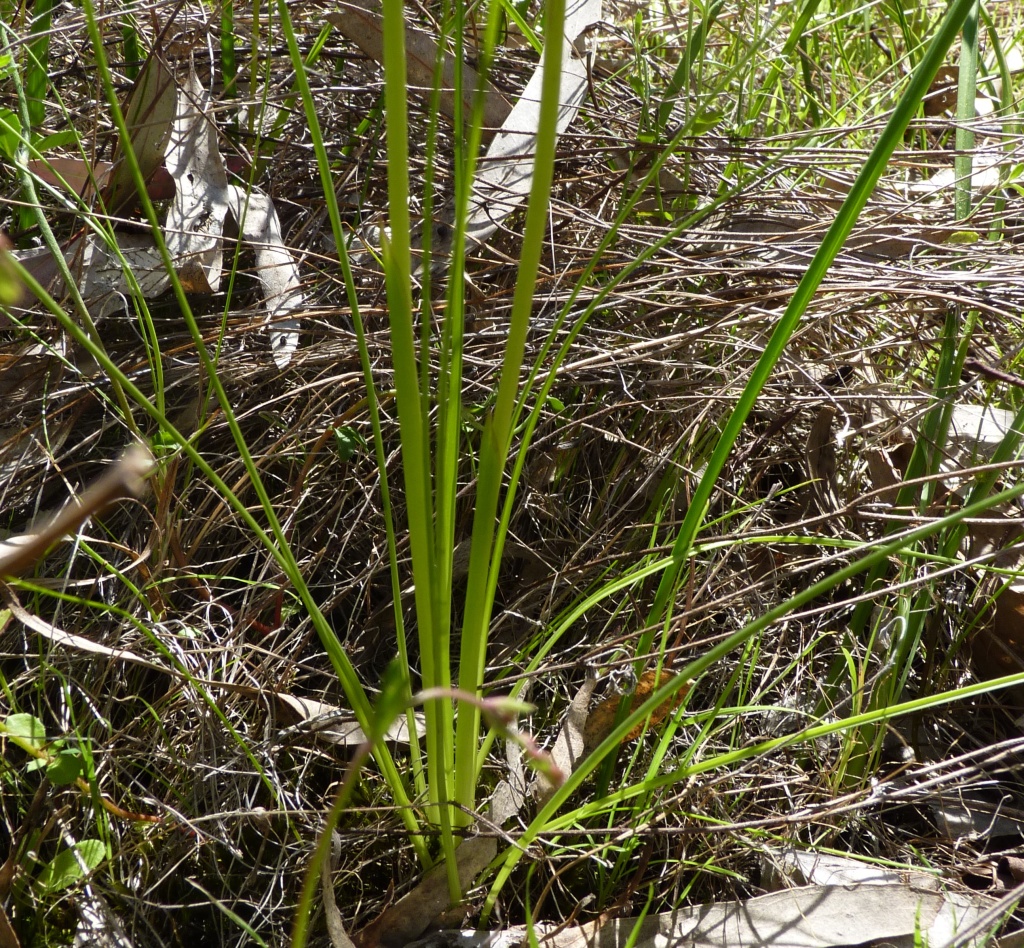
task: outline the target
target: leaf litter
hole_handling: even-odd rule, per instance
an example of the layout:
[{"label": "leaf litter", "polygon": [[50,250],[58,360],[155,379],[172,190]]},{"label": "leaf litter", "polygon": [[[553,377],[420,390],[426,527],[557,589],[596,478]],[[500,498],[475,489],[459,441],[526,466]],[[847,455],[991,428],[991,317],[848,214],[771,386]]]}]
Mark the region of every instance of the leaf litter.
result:
[{"label": "leaf litter", "polygon": [[[150,55],[129,98],[126,115],[131,141],[146,187],[162,174],[173,182],[173,196],[162,228],[175,271],[186,292],[211,296],[219,290],[222,278],[225,222],[230,216],[255,253],[257,275],[264,291],[273,359],[279,368],[287,367],[297,347],[300,325],[295,313],[303,308],[304,298],[296,260],[283,242],[279,220],[271,198],[257,190],[230,184],[218,145],[209,92],[200,84],[194,66],[189,65],[180,85],[159,55]],[[91,234],[74,239],[65,251],[68,264],[78,276],[80,292],[99,318],[124,308],[135,281],[145,299],[158,298],[171,284],[154,240],[144,233],[118,232],[115,247],[102,236]],[[105,202],[115,218],[134,208],[139,199],[123,153],[107,168],[78,161],[48,168],[47,177],[69,186],[74,193],[84,189],[84,182],[104,182]],[[34,253],[29,259],[37,272],[50,272],[52,263]]]}]

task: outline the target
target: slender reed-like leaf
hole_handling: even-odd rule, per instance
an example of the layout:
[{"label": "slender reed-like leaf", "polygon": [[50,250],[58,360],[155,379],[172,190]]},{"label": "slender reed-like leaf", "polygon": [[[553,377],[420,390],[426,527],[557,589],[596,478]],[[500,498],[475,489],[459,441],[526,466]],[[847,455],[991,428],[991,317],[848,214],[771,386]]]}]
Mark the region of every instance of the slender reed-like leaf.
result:
[{"label": "slender reed-like leaf", "polygon": [[[278,10],[295,72],[295,77],[312,138],[332,231],[338,251],[349,304],[356,333],[361,365],[367,389],[368,404],[374,435],[375,451],[380,475],[393,588],[399,590],[396,545],[386,473],[386,463],[371,362],[350,263],[345,247],[345,238],[330,170],[331,165],[327,155],[303,61],[285,0],[278,0]],[[431,861],[404,786],[386,746],[379,749],[384,761],[382,768],[390,789],[400,807],[403,821],[410,831],[413,844],[421,861],[427,866]],[[352,671],[352,679],[346,673],[351,666],[345,656],[348,667],[342,684],[354,710],[368,708],[364,690]],[[400,598],[396,595],[394,608],[401,650],[405,650]],[[323,622],[326,633],[317,626],[318,634],[334,636],[327,628],[319,609],[314,609],[314,623]],[[416,733],[410,716],[409,721],[410,733]],[[409,667],[407,659],[403,664],[407,674],[407,688]],[[353,694],[349,694],[349,687],[354,687]],[[332,647],[325,644],[330,655]]]},{"label": "slender reed-like leaf", "polygon": [[674,544],[673,555],[675,566],[664,574],[648,617],[648,626],[664,620],[678,580],[679,570],[688,555],[721,472],[756,400],[829,267],[845,241],[884,171],[889,158],[897,146],[968,14],[974,0],[953,0],[883,131],[821,243],[769,340],[734,408],[727,419],[716,447],[698,484]]},{"label": "slender reed-like leaf", "polygon": [[[449,689],[452,681],[449,660],[450,618],[437,616],[434,503],[430,458],[429,404],[421,387],[413,316],[406,61],[405,56],[405,24],[401,0],[386,0],[383,9],[385,92],[390,236],[381,236],[388,299],[391,346],[401,439],[407,525],[412,561],[423,688]],[[459,892],[449,806],[454,784],[452,770],[453,710],[449,701],[428,702],[426,716],[428,818],[442,828],[441,841],[450,889],[454,898]]]},{"label": "slender reed-like leaf", "polygon": [[[482,684],[488,634],[501,559],[500,548],[493,555],[498,507],[511,440],[514,414],[518,396],[526,339],[533,303],[534,289],[547,223],[547,211],[552,181],[564,40],[565,0],[553,0],[546,8],[546,27],[541,104],[534,152],[533,173],[517,281],[495,404],[482,436],[472,537],[472,552],[460,653],[459,688],[477,694]],[[458,715],[456,741],[456,801],[473,813],[478,782],[477,762],[480,725],[479,708],[463,704]],[[469,820],[465,812],[458,817],[460,824]]]},{"label": "slender reed-like leaf", "polygon": [[[893,541],[870,550],[862,556],[801,591],[710,648],[701,656],[682,667],[641,705],[616,725],[601,744],[580,765],[536,815],[514,847],[510,848],[491,888],[484,912],[488,913],[512,870],[539,832],[557,827],[555,815],[559,808],[637,725],[672,696],[690,679],[696,679],[714,664],[767,628],[821,595],[917,542],[1024,495],[1024,483],[966,506],[942,519],[908,531]],[[1012,685],[1024,680],[1024,673],[944,694],[941,700],[930,696],[893,707],[877,709],[860,716],[820,725],[758,745],[762,752],[825,734],[854,729],[919,709],[947,702],[968,693],[975,694]],[[720,766],[751,758],[750,747],[718,757]],[[600,803],[611,803],[647,792],[652,786],[645,784],[629,790],[628,797],[613,793]],[[668,785],[683,778],[683,771],[656,777],[653,787]],[[706,761],[685,769],[685,775],[716,768]]]},{"label": "slender reed-like leaf", "polygon": [[977,92],[977,79],[979,66],[978,43],[978,28],[980,0],[975,0],[963,23],[956,110],[957,124],[955,138],[956,154],[954,160],[955,182],[955,206],[957,219],[966,220],[971,213],[972,199],[972,189],[973,151],[975,140],[973,125],[976,115],[975,99]]}]

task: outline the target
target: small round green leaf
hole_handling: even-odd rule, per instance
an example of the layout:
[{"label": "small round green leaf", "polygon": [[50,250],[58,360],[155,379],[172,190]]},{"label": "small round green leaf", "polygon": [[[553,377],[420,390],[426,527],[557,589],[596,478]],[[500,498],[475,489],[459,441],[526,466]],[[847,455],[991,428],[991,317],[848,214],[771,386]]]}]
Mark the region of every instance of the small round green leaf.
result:
[{"label": "small round green leaf", "polygon": [[61,851],[43,869],[36,880],[39,887],[47,894],[53,894],[63,890],[85,877],[86,872],[96,868],[103,860],[105,853],[103,841],[92,839],[80,842],[70,849]]},{"label": "small round green leaf", "polygon": [[4,722],[5,727],[9,735],[21,739],[37,750],[42,749],[46,742],[45,728],[42,722],[32,714],[19,713],[8,716]]},{"label": "small round green leaf", "polygon": [[83,761],[80,752],[74,748],[65,748],[51,761],[47,768],[47,776],[54,785],[65,785],[73,783],[82,773]]}]

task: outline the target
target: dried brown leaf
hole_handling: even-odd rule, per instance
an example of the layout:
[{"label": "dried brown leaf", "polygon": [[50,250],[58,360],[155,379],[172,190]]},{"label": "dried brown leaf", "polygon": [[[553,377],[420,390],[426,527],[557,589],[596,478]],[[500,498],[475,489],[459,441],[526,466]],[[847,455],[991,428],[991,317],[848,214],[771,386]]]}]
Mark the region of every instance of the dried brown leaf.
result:
[{"label": "dried brown leaf", "polygon": [[[137,77],[124,110],[124,115],[132,149],[138,162],[144,182],[148,183],[156,178],[164,163],[166,149],[176,112],[177,88],[173,77],[159,55],[151,54]],[[105,203],[111,215],[121,216],[136,204],[137,194],[130,167],[125,159],[124,143],[118,142]]]},{"label": "dried brown leaf", "polygon": [[[589,713],[584,734],[587,748],[592,749],[602,742],[613,730],[623,696],[615,694],[604,699]],[[656,690],[664,685],[675,676],[671,670],[663,668],[660,673],[655,669],[648,670],[640,678],[629,700],[629,713],[636,711]],[[682,684],[679,689],[652,712],[648,726],[653,726],[663,721],[683,700],[693,685],[692,680]],[[643,723],[631,729],[624,737],[623,741],[636,740],[646,727]]]},{"label": "dried brown leaf", "polygon": [[[588,722],[588,709],[592,694],[596,685],[596,678],[588,677],[580,688],[570,704],[565,720],[557,736],[551,751],[552,762],[566,778],[571,775],[579,761],[584,757],[587,747],[585,729]],[[548,778],[539,772],[532,788],[532,794],[541,803],[546,802],[557,789]]]},{"label": "dried brown leaf", "polygon": [[[450,906],[447,875],[443,864],[437,864],[415,888],[384,912],[360,933],[358,940],[359,948],[403,948],[425,931],[432,921]],[[455,852],[459,882],[463,891],[472,885],[477,876],[487,867],[497,854],[497,839],[477,836],[464,840]]]},{"label": "dried brown leaf", "polygon": [[[383,20],[380,3],[370,0],[353,0],[342,5],[342,11],[325,14],[327,20],[371,58],[383,64]],[[438,55],[438,46],[434,39],[421,31],[407,26],[405,36],[407,78],[410,88],[429,96],[434,85],[434,70]],[[509,103],[489,82],[485,82],[483,122],[485,127],[493,130],[502,126],[510,111]],[[442,64],[439,110],[451,120],[455,119],[455,59],[444,52]],[[474,94],[480,83],[480,76],[467,64],[463,64],[463,107],[467,116],[472,108]]]},{"label": "dried brown leaf", "polygon": [[46,524],[37,530],[0,542],[0,575],[16,575],[33,566],[59,540],[75,531],[87,520],[117,500],[140,494],[154,462],[148,451],[140,445],[135,445],[109,470],[83,491],[80,497],[74,499]]}]

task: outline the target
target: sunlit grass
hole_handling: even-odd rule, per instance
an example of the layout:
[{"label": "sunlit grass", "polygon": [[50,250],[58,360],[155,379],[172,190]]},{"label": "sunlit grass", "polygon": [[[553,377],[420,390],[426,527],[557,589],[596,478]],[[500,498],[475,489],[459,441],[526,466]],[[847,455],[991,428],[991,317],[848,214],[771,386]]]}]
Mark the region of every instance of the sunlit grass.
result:
[{"label": "sunlit grass", "polygon": [[[691,5],[671,28],[640,18],[620,26],[622,45],[602,68],[627,77],[644,113],[608,167],[624,187],[610,191],[593,242],[566,273],[548,274],[551,203],[572,204],[554,169],[563,156],[554,134],[556,42],[544,45],[548,64],[533,193],[514,229],[526,236],[509,261],[519,274],[501,329],[501,349],[483,386],[466,362],[467,325],[479,317],[478,286],[463,279],[462,242],[484,135],[478,111],[455,114],[456,144],[429,93],[427,123],[411,120],[403,49],[404,5],[385,3],[384,83],[377,109],[385,120],[388,216],[381,254],[386,284],[387,365],[371,342],[378,303],[368,304],[347,252],[354,226],[335,193],[339,177],[361,153],[350,143],[326,142],[321,78],[328,28],[303,43],[307,24],[283,0],[251,21],[250,42],[286,45],[294,80],[269,123],[271,61],[242,61],[241,18],[220,12],[222,77],[230,86],[249,76],[248,128],[226,121],[251,148],[253,181],[272,168],[274,150],[300,108],[337,260],[317,264],[337,275],[357,351],[382,535],[379,554],[390,583],[400,705],[414,734],[412,697],[421,687],[487,695],[506,677],[515,696],[559,695],[532,717],[538,729],[555,729],[578,666],[667,667],[673,678],[609,735],[544,806],[523,808],[524,831],[499,853],[483,915],[521,883],[526,917],[573,911],[556,885],[517,865],[536,841],[565,865],[567,892],[592,887],[597,911],[616,901],[645,857],[643,833],[671,801],[683,820],[724,828],[744,813],[738,786],[758,761],[770,772],[779,753],[823,763],[819,794],[857,793],[872,776],[885,730],[894,718],[957,705],[1011,682],[963,686],[938,676],[933,691],[916,687],[935,587],[921,567],[957,568],[965,521],[1017,497],[1024,488],[996,494],[996,471],[978,476],[966,505],[936,511],[952,406],[979,316],[949,317],[936,346],[904,369],[894,358],[885,372],[928,379],[933,407],[917,425],[917,440],[897,505],[922,520],[863,539],[771,522],[781,501],[799,502],[806,477],[768,495],[732,467],[754,436],[750,422],[810,320],[827,274],[906,137],[940,64],[961,57],[961,121],[972,118],[979,24],[957,52],[973,0],[954,0],[945,14],[890,6],[783,4],[766,17],[754,3]],[[223,330],[212,353],[183,288],[173,279],[175,299],[202,366],[205,408],[195,428],[178,424],[163,368],[170,358],[145,300],[135,300],[151,392],[108,349],[102,332],[38,290],[53,320],[110,380],[117,429],[148,438],[162,465],[154,484],[162,536],[157,574],[175,554],[179,481],[208,485],[277,573],[256,581],[240,557],[221,570],[190,562],[142,584],[101,547],[85,541],[67,571],[102,575],[117,592],[109,602],[21,583],[31,613],[69,617],[79,635],[97,634],[93,623],[130,627],[173,666],[258,780],[266,803],[287,813],[289,797],[264,762],[258,741],[220,708],[217,690],[167,648],[160,624],[175,619],[178,582],[266,589],[291,598],[285,624],[313,628],[346,700],[367,734],[375,727],[373,679],[350,655],[358,635],[328,610],[306,567],[312,557],[272,481],[281,475],[257,450],[221,356],[233,295],[223,301]],[[647,279],[651,308],[688,233],[761,189],[814,191],[839,173],[849,186],[819,215],[829,228],[769,318],[760,318],[754,284],[749,312],[721,327],[709,312],[707,340],[694,337],[660,379],[630,379],[613,357],[633,342],[615,311]],[[392,808],[422,869],[443,861],[453,899],[460,895],[455,866],[461,831],[475,824],[504,766],[496,735],[484,726],[479,703],[425,701],[426,735],[399,749],[381,740],[345,772],[345,791],[367,807]],[[491,664],[506,564],[528,509],[537,532],[557,535],[572,517],[596,534],[619,507],[629,507],[632,524],[588,572],[569,554],[549,594],[550,612]],[[445,206],[455,206],[453,264],[414,290],[415,208]],[[704,404],[670,433],[647,420],[646,382],[671,384],[716,357],[695,396]],[[475,60],[490,63],[501,31],[523,11],[494,3],[469,26],[459,4],[438,12],[457,50],[472,35]],[[589,463],[581,433],[600,424],[600,387],[620,379],[637,411],[604,438],[601,480],[577,487]],[[30,30],[14,44],[26,128],[36,127],[49,70],[47,45]],[[648,891],[651,910],[694,893],[694,878],[739,879],[734,865],[719,865],[711,839],[693,847],[672,871],[688,880]],[[879,591],[818,625],[789,652],[776,657],[774,634],[840,590]],[[169,774],[139,764],[138,782],[154,797],[188,810],[189,759],[182,753]],[[98,11],[85,0],[107,107],[125,137],[117,85],[106,61]],[[794,576],[763,595],[734,596],[745,557]],[[661,729],[625,746],[621,738],[692,678],[697,686]],[[608,349],[599,382],[563,383],[577,361],[597,358],[579,344],[593,331]],[[214,415],[229,430],[233,476],[201,438]],[[613,250],[638,223],[654,232],[645,249],[608,269]],[[75,712],[68,724],[103,762],[104,726]],[[990,200],[970,192],[970,156],[959,157],[958,216]],[[544,21],[519,23],[538,44],[560,30],[561,4],[550,3]],[[714,167],[681,170],[692,142],[719,142]],[[693,299],[713,300],[727,280],[712,270],[685,284]],[[718,596],[731,605],[699,623],[709,639],[695,651],[683,633]],[[604,133],[597,105],[589,101],[572,134]],[[720,810],[688,795],[701,779],[721,788]],[[22,227],[47,223],[42,200],[28,191],[35,205],[17,212]],[[44,666],[39,687],[54,685],[77,708],[73,685]],[[996,463],[1015,459],[1020,445],[1012,433],[996,451]],[[159,234],[159,213],[139,186],[148,225]],[[253,635],[244,644],[260,656],[281,646]],[[1004,107],[1012,103],[1009,68],[1001,62]],[[755,721],[776,723],[780,732],[752,737]],[[128,25],[121,34],[128,59],[139,37]],[[663,173],[687,177],[685,189],[673,194]],[[11,792],[26,799],[29,783],[18,776]],[[543,511],[544,491],[566,509]],[[118,832],[98,814],[97,835]],[[112,244],[118,235],[95,218]]]}]

